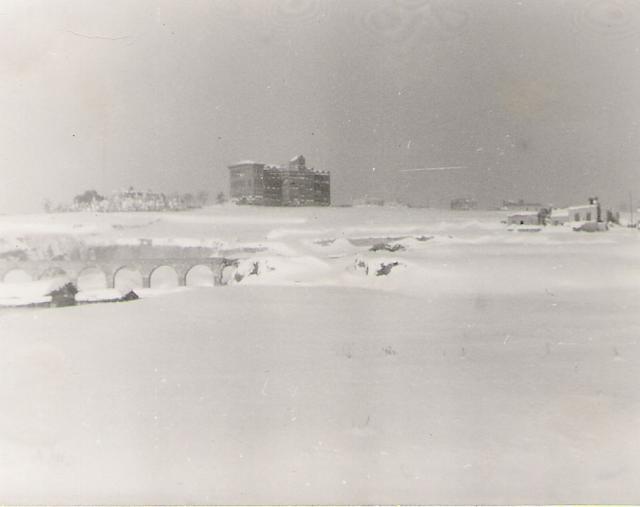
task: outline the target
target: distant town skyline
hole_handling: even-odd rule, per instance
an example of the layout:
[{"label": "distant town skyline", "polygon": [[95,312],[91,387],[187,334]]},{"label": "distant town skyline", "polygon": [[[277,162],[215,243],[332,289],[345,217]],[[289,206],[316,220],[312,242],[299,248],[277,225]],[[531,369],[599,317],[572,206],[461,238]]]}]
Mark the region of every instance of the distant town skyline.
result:
[{"label": "distant town skyline", "polygon": [[243,159],[279,162],[304,152],[314,169],[332,172],[332,201],[338,205],[366,195],[445,207],[453,197],[473,197],[482,206],[498,205],[504,199],[523,199],[564,206],[596,195],[609,206],[619,206],[632,191],[640,203],[640,2],[630,0],[212,0],[96,0],[4,1],[0,10],[1,170],[0,213],[41,211],[44,199],[65,203],[87,188],[104,193],[131,186],[159,192],[205,190],[211,195],[229,189],[227,166]]}]

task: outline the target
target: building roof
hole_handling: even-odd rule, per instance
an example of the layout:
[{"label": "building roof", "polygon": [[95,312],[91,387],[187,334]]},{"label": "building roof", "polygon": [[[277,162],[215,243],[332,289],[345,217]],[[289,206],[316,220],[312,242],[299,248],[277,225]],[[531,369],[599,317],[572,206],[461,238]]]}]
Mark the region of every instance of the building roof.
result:
[{"label": "building roof", "polygon": [[535,211],[528,211],[522,210],[524,211],[518,211],[509,215],[510,217],[519,216],[537,216],[539,212]]},{"label": "building roof", "polygon": [[242,160],[231,165],[228,167],[234,167],[244,165],[264,165],[264,164],[250,160]]},{"label": "building roof", "polygon": [[595,208],[598,206],[595,204],[585,204],[583,205],[571,206],[566,209],[569,210],[575,210],[589,208]]}]

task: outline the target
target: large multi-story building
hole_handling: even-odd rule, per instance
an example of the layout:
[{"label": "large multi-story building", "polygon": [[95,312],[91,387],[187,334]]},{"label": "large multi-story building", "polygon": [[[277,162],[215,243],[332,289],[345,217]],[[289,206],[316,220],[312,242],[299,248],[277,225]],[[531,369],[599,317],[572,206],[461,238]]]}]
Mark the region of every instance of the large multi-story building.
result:
[{"label": "large multi-story building", "polygon": [[230,197],[246,204],[262,204],[263,200],[265,187],[264,182],[264,172],[265,164],[257,163],[253,161],[242,161],[230,166],[229,165],[230,185]]},{"label": "large multi-story building", "polygon": [[258,163],[251,161],[245,161],[229,166],[230,182],[230,197],[241,204],[251,204],[271,206],[330,206],[330,173],[307,168],[305,158],[300,155],[291,160],[286,167]]}]

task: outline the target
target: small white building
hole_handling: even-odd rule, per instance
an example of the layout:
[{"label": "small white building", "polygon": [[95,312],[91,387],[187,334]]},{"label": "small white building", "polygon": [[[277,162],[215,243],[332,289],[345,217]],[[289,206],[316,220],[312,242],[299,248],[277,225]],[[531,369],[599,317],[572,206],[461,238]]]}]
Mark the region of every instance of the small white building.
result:
[{"label": "small white building", "polygon": [[568,212],[569,220],[575,222],[594,222],[598,221],[598,204],[587,204],[589,205],[576,206],[572,206],[567,208]]},{"label": "small white building", "polygon": [[589,199],[589,203],[584,205],[571,206],[566,208],[556,208],[552,209],[548,221],[552,225],[561,225],[570,222],[579,222],[583,223],[588,222],[598,222],[602,221],[601,210],[598,199],[594,197]]},{"label": "small white building", "polygon": [[539,225],[540,223],[539,213],[536,211],[520,211],[508,216],[507,221],[508,225]]},{"label": "small white building", "polygon": [[568,208],[553,208],[548,218],[548,223],[551,225],[561,225],[569,221],[569,213]]}]

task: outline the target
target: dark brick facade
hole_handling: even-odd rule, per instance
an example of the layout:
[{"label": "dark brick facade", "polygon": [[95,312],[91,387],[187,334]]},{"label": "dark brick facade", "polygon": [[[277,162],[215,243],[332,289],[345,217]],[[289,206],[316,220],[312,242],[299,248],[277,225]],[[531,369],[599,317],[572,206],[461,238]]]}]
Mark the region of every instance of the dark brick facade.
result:
[{"label": "dark brick facade", "polygon": [[330,172],[320,172],[307,168],[305,158],[301,155],[289,161],[288,167],[284,167],[261,164],[253,162],[245,162],[229,166],[231,190],[231,198],[242,204],[253,204],[271,206],[329,206],[331,201],[330,192]]},{"label": "dark brick facade", "polygon": [[264,180],[263,176],[264,170],[264,164],[248,161],[229,166],[230,182],[230,197],[246,204],[262,204],[264,193]]}]

